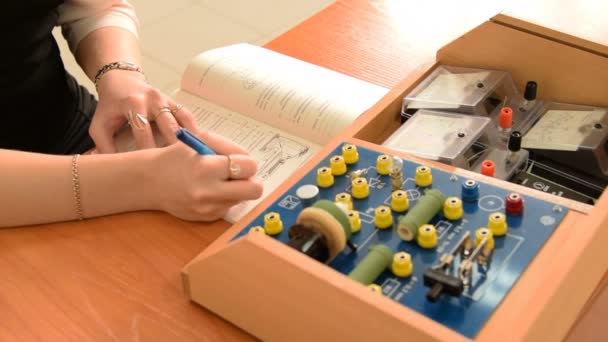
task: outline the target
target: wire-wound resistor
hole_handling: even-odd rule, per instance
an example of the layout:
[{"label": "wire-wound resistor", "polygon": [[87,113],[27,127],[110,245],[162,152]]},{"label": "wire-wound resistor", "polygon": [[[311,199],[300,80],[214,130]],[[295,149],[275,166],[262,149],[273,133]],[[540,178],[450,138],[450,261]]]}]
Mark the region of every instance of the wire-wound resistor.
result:
[{"label": "wire-wound resistor", "polygon": [[407,241],[411,241],[415,239],[419,227],[429,222],[437,214],[441,211],[446,198],[444,194],[440,190],[434,189],[429,189],[413,208],[405,215],[400,216],[397,231],[401,239]]},{"label": "wire-wound resistor", "polygon": [[393,256],[393,253],[390,247],[382,244],[371,246],[365,258],[359,262],[353,270],[349,273],[349,277],[354,280],[365,285],[372,284],[384,270],[388,268],[391,264]]},{"label": "wire-wound resistor", "polygon": [[342,148],[342,154],[346,164],[353,164],[358,162],[359,158],[359,156],[358,151],[356,146],[352,144],[344,144]]}]

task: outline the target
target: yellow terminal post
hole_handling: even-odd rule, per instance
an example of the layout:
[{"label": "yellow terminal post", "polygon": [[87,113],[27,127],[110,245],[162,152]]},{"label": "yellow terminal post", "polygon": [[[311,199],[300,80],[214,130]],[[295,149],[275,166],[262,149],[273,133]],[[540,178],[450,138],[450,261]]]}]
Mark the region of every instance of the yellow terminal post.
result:
[{"label": "yellow terminal post", "polygon": [[357,199],[363,199],[369,196],[369,186],[366,178],[360,177],[356,177],[358,178],[353,179],[351,183],[352,187],[352,196]]},{"label": "yellow terminal post", "polygon": [[264,216],[264,229],[267,235],[276,235],[280,233],[283,229],[283,224],[282,222],[279,214],[275,212],[270,212]]},{"label": "yellow terminal post", "polygon": [[359,156],[358,151],[356,146],[352,144],[344,144],[342,148],[342,154],[346,164],[353,164],[358,162],[359,160]]},{"label": "yellow terminal post", "polygon": [[438,239],[436,229],[434,225],[430,224],[426,224],[418,227],[418,232],[416,236],[417,241],[419,246],[426,249],[430,249],[435,247],[438,243]]},{"label": "yellow terminal post", "polygon": [[266,235],[266,233],[263,227],[261,226],[255,226],[251,228],[250,227],[249,233],[257,233],[261,234]]},{"label": "yellow terminal post", "polygon": [[348,214],[348,218],[351,225],[351,231],[352,233],[356,233],[360,231],[361,229],[361,222],[359,212],[355,210],[349,210]]},{"label": "yellow terminal post", "polygon": [[367,286],[371,291],[380,295],[383,295],[383,292],[382,287],[376,284],[369,284],[371,285],[367,285]]},{"label": "yellow terminal post", "polygon": [[431,185],[432,183],[432,175],[431,168],[427,166],[421,165],[423,166],[418,166],[416,169],[415,178],[415,182],[417,186],[423,187],[427,187]]},{"label": "yellow terminal post", "polygon": [[338,194],[337,194],[335,198],[335,202],[342,203],[346,205],[349,210],[352,210],[353,208],[353,204],[352,200],[351,195],[345,192],[343,192]]},{"label": "yellow terminal post", "polygon": [[387,155],[379,155],[377,159],[377,166],[376,164],[377,173],[381,175],[389,175],[390,171],[391,171],[393,162],[391,157]]},{"label": "yellow terminal post", "polygon": [[393,217],[390,208],[387,206],[381,205],[376,208],[375,211],[374,223],[377,228],[382,229],[386,229],[392,227],[393,223]]},{"label": "yellow terminal post", "polygon": [[403,212],[409,209],[409,201],[407,195],[407,193],[403,190],[397,190],[392,192],[391,199],[391,209],[396,212]]},{"label": "yellow terminal post", "polygon": [[334,178],[330,168],[328,167],[322,167],[318,169],[317,170],[317,185],[322,188],[327,188],[333,186],[334,182]]},{"label": "yellow terminal post", "polygon": [[413,265],[411,255],[407,253],[402,251],[394,254],[393,261],[391,266],[391,270],[394,275],[398,277],[407,277],[411,275],[413,271]]},{"label": "yellow terminal post", "polygon": [[457,220],[463,217],[463,204],[461,199],[457,197],[448,197],[445,201],[443,207],[443,211],[444,217],[450,220]]},{"label": "yellow terminal post", "polygon": [[492,232],[493,236],[505,236],[508,230],[508,226],[506,220],[506,214],[499,212],[494,212],[489,215],[487,228]]},{"label": "yellow terminal post", "polygon": [[490,251],[494,249],[494,240],[492,232],[487,228],[483,227],[478,229],[477,229],[475,233],[475,245],[476,247],[480,244],[483,239],[483,238],[487,238],[487,241],[485,249],[489,250]]},{"label": "yellow terminal post", "polygon": [[347,171],[347,167],[343,156],[339,155],[335,155],[337,156],[333,156],[330,160],[330,165],[331,171],[334,176],[339,176],[344,175]]}]

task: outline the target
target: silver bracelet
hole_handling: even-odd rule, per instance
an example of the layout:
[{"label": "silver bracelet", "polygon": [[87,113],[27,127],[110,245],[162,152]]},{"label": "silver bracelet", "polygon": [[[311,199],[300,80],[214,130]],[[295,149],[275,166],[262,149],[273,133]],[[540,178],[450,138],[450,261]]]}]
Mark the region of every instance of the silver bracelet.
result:
[{"label": "silver bracelet", "polygon": [[73,192],[76,212],[76,216],[78,220],[83,220],[84,218],[81,199],[80,183],[78,161],[81,154],[76,154],[72,156],[71,168],[72,178]]},{"label": "silver bracelet", "polygon": [[142,69],[139,65],[133,63],[122,61],[118,61],[116,62],[109,63],[100,68],[95,77],[94,82],[96,89],[98,89],[98,83],[102,76],[109,71],[117,69],[120,70],[135,71],[140,73],[146,77]]}]

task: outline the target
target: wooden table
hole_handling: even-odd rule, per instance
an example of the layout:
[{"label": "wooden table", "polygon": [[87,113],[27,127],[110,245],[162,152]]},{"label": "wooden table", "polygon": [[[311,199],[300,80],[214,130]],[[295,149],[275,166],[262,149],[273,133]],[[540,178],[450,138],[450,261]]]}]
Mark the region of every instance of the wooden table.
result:
[{"label": "wooden table", "polygon": [[[200,224],[181,221],[162,213],[141,212],[68,223],[0,230],[0,329],[0,341],[25,340],[102,340],[216,341],[253,340],[251,336],[203,308],[189,302],[181,292],[180,269],[229,227],[227,223]],[[500,9],[498,3],[489,1],[442,3],[441,7],[434,2],[344,0],[337,2],[267,45],[271,49],[390,88],[422,63],[430,61],[438,48],[497,13]],[[608,293],[601,294],[570,336],[573,341],[607,338],[607,329],[601,325],[601,317],[608,317]],[[542,22],[581,28],[572,22],[562,22],[554,11],[544,11],[536,6],[532,14],[519,7],[513,7],[513,11],[537,16]],[[592,30],[582,32],[589,39],[608,39],[608,35],[594,35],[595,29],[607,28],[598,21]],[[567,12],[569,8],[565,6],[559,12]]]}]

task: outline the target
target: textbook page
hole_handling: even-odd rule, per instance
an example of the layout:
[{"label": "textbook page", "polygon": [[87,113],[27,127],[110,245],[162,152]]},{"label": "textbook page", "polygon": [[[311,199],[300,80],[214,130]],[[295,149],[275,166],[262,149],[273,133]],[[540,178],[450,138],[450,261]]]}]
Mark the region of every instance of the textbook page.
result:
[{"label": "textbook page", "polygon": [[203,52],[189,64],[182,78],[181,89],[227,108],[321,145],[328,142],[386,94],[388,89],[257,46],[246,44],[237,44]]},{"label": "textbook page", "polygon": [[233,207],[224,218],[228,221],[233,223],[248,213],[251,209],[298,169],[311,157],[320,150],[321,146],[317,145],[268,125],[254,120],[184,92],[179,91],[174,96],[177,102],[183,104],[192,111],[201,129],[221,135],[231,140],[246,149],[258,163],[258,176],[262,179],[264,186],[264,192],[261,198],[255,201],[247,201]]}]

